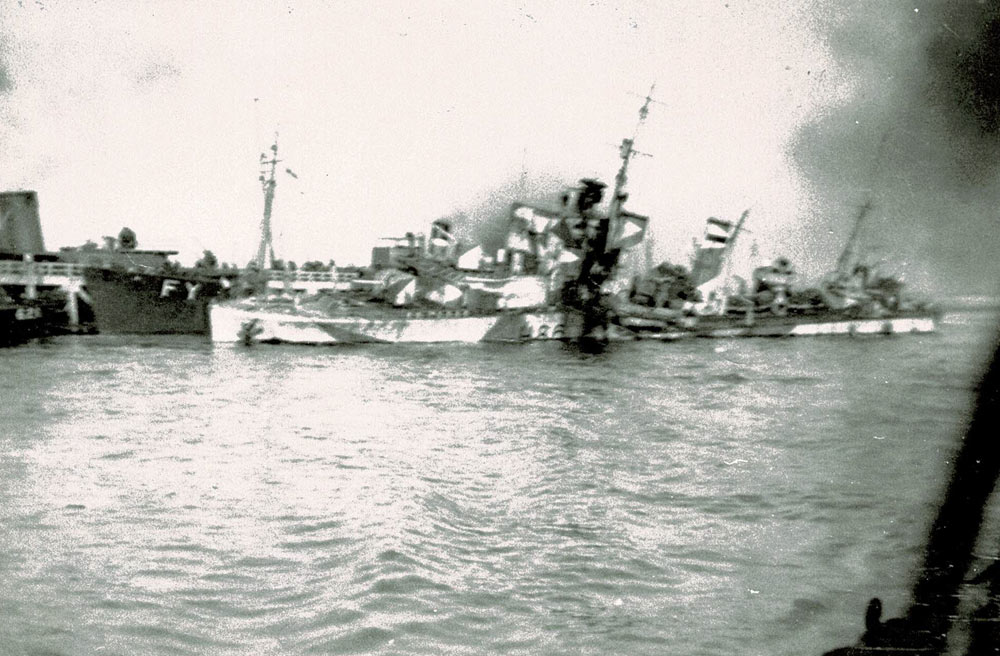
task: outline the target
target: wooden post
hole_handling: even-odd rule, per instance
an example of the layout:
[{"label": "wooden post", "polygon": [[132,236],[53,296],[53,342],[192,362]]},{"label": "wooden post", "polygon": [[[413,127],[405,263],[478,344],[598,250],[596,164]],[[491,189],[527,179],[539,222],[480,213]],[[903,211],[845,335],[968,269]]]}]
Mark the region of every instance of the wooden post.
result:
[{"label": "wooden post", "polygon": [[68,316],[68,324],[70,328],[75,329],[79,328],[79,300],[78,293],[80,289],[80,283],[76,280],[70,279],[63,288],[66,292],[67,298],[66,308]]},{"label": "wooden post", "polygon": [[23,254],[23,260],[25,267],[24,273],[25,277],[25,297],[30,300],[34,300],[37,298],[36,269],[33,256],[32,254]]}]

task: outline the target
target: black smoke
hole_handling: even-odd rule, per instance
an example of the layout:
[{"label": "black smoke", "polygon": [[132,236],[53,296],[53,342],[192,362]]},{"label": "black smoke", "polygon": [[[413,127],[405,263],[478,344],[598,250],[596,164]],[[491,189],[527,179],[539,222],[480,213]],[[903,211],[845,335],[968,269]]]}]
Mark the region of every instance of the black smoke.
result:
[{"label": "black smoke", "polygon": [[942,28],[927,48],[930,101],[945,112],[948,129],[957,142],[953,154],[961,158],[968,184],[994,183],[998,172],[1000,148],[1000,1],[992,0],[987,3],[974,4],[966,2],[944,4],[939,9]]},{"label": "black smoke", "polygon": [[465,244],[481,244],[485,252],[490,253],[505,245],[511,206],[516,202],[526,203],[555,210],[559,208],[559,194],[567,186],[573,186],[551,175],[530,175],[522,174],[488,190],[462,208],[443,218],[454,227],[454,234]]},{"label": "black smoke", "polygon": [[872,260],[886,260],[912,281],[937,294],[992,294],[1000,292],[1000,201],[1000,0],[920,3],[873,3],[853,0],[830,7],[818,2],[814,26],[853,88],[848,99],[801,127],[790,151],[814,201],[807,232],[812,238],[811,251],[817,258],[840,249],[860,206],[870,200],[874,208],[861,236],[862,251],[867,249]]}]

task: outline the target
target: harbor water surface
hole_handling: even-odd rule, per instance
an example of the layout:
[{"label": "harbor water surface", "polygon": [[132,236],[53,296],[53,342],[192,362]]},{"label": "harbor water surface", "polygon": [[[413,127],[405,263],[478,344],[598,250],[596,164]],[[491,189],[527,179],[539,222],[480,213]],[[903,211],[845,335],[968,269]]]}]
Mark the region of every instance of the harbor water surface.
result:
[{"label": "harbor water surface", "polygon": [[[69,336],[0,352],[0,654],[818,654],[857,640],[869,598],[881,596],[889,617],[901,612],[996,328],[994,313],[947,314],[938,334],[889,337],[720,340],[619,344],[598,355],[554,343],[502,346],[214,347],[200,338]],[[995,558],[1000,543],[990,537],[980,555]]]}]

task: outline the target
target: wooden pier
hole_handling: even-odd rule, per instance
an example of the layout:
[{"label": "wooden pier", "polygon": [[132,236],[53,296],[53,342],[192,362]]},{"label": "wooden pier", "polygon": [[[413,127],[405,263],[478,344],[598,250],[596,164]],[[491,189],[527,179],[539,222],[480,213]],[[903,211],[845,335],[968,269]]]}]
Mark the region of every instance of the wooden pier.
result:
[{"label": "wooden pier", "polygon": [[66,309],[70,329],[80,328],[80,302],[90,305],[91,301],[84,287],[83,274],[83,265],[67,262],[35,261],[32,255],[24,255],[22,260],[0,260],[0,286],[22,287],[24,291],[23,296],[28,299],[36,299],[41,288],[61,290],[66,296]]}]

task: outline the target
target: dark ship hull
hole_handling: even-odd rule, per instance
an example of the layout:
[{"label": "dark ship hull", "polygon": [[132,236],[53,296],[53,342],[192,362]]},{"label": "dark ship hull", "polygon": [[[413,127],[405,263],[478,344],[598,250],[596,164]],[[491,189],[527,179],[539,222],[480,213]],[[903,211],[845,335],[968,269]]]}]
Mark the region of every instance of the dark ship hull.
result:
[{"label": "dark ship hull", "polygon": [[211,300],[227,293],[231,283],[228,277],[185,272],[154,274],[102,268],[87,268],[84,273],[85,287],[89,296],[97,332],[107,334],[209,334],[209,316],[208,307]]},{"label": "dark ship hull", "polygon": [[0,347],[16,346],[37,338],[44,337],[65,332],[65,314],[57,311],[45,305],[29,302],[1,302],[0,307]]}]

